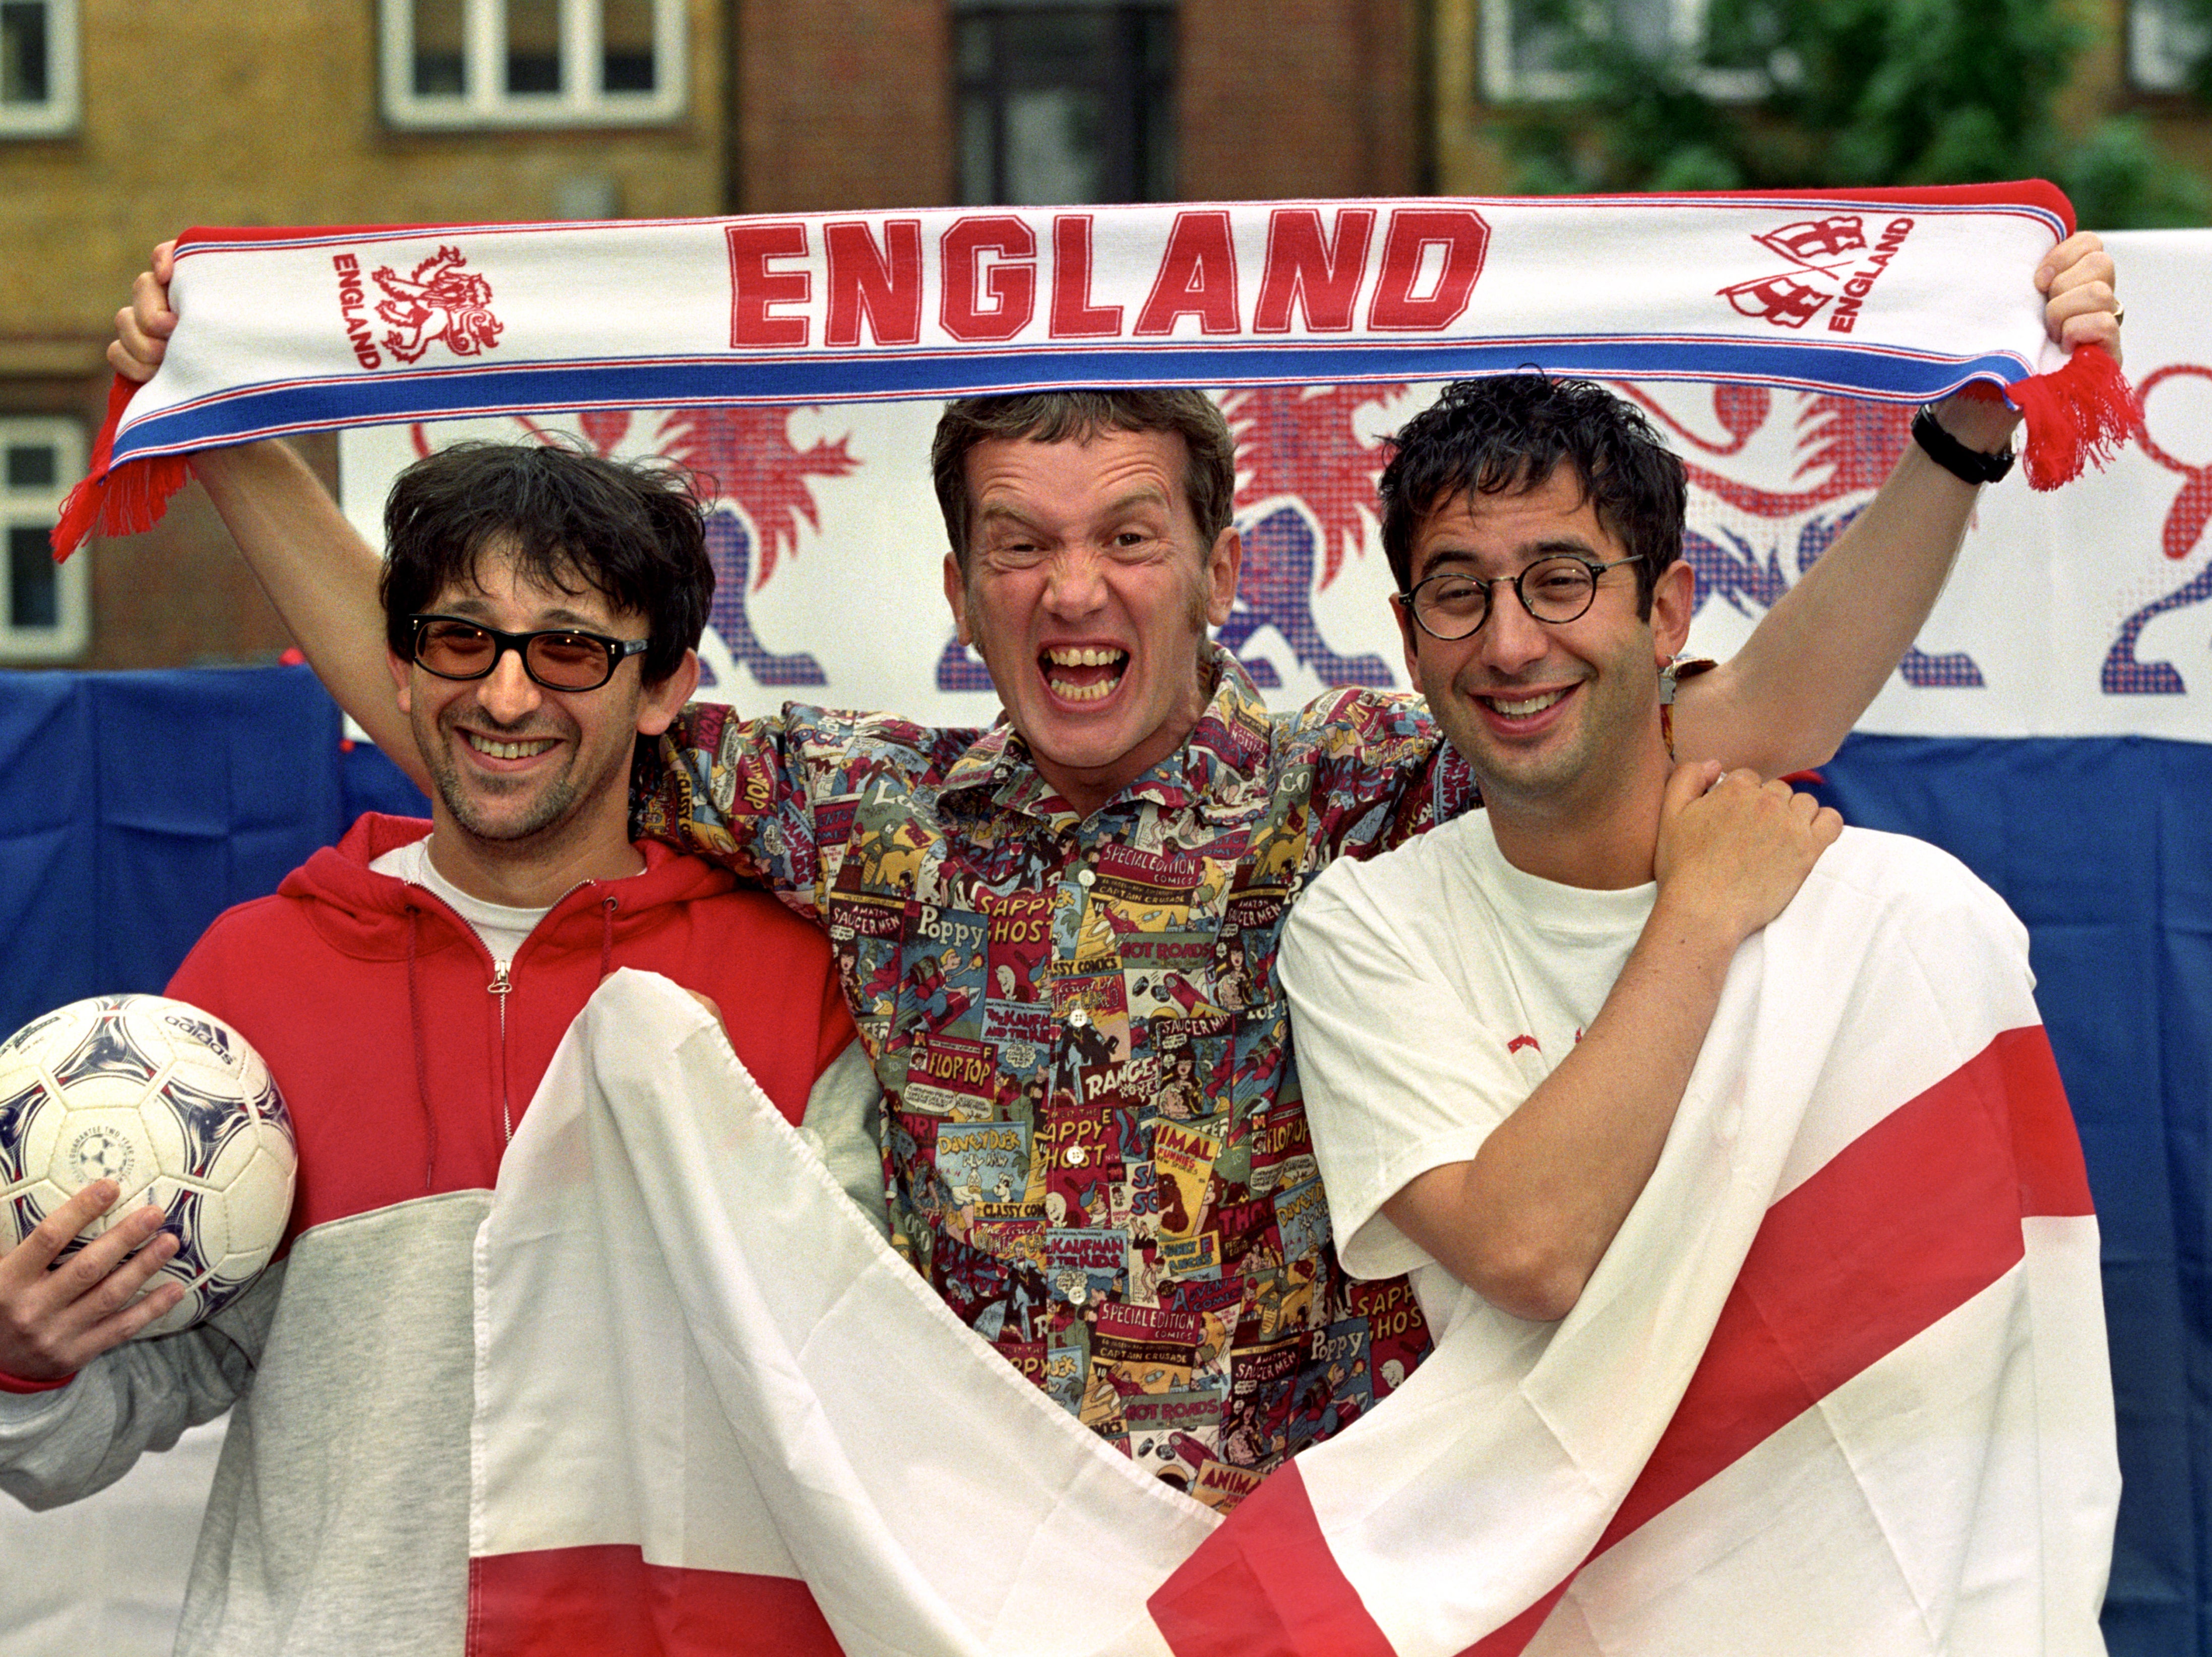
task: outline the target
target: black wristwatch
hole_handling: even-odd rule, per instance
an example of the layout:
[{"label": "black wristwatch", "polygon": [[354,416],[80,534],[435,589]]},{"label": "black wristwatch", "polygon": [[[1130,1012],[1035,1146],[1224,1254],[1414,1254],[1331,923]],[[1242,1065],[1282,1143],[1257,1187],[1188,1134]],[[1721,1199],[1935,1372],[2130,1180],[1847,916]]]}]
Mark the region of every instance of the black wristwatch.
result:
[{"label": "black wristwatch", "polygon": [[1929,458],[1967,484],[1975,486],[1998,482],[2012,470],[2015,456],[2010,446],[1993,454],[1967,447],[1940,424],[1931,405],[1922,405],[1911,423],[1911,436]]}]

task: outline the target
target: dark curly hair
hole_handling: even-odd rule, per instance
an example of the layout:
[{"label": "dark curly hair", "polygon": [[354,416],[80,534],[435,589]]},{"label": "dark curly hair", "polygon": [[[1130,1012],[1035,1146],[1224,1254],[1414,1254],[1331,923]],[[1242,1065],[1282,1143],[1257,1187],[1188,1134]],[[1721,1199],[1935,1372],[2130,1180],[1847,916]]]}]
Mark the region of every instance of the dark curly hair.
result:
[{"label": "dark curly hair", "polygon": [[1657,574],[1681,555],[1686,493],[1684,469],[1641,410],[1595,383],[1526,372],[1455,382],[1397,434],[1378,484],[1383,544],[1394,579],[1402,592],[1410,581],[1413,542],[1423,522],[1453,496],[1463,493],[1516,494],[1542,486],[1563,462],[1571,466],[1602,527],[1638,561],[1638,614],[1647,617]]},{"label": "dark curly hair", "polygon": [[699,501],[687,474],[667,464],[617,462],[562,445],[468,442],[441,450],[410,466],[395,481],[385,513],[386,560],[380,586],[391,649],[404,659],[410,652],[407,617],[428,610],[448,586],[477,580],[479,561],[489,549],[512,553],[519,577],[572,593],[595,590],[617,608],[647,618],[649,646],[641,658],[641,680],[653,686],[672,675],[703,633],[714,584]]}]

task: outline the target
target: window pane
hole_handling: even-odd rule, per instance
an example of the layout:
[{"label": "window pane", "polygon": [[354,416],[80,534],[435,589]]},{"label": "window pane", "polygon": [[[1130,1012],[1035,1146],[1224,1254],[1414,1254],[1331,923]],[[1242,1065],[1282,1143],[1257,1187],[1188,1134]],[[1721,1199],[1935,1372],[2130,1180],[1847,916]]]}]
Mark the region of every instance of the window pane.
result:
[{"label": "window pane", "polygon": [[53,628],[58,624],[58,575],[49,543],[49,529],[35,525],[14,525],[9,529],[9,626],[16,628]]},{"label": "window pane", "polygon": [[1147,10],[1139,15],[1138,25],[1141,40],[1142,74],[1149,88],[1172,79],[1176,41],[1175,15],[1170,11]]},{"label": "window pane", "polygon": [[558,93],[562,88],[559,0],[509,0],[507,8],[507,89],[509,94]]},{"label": "window pane", "polygon": [[11,489],[52,488],[58,482],[57,450],[51,444],[10,445],[6,448],[6,484]]},{"label": "window pane", "polygon": [[1617,39],[1645,58],[1662,58],[1668,55],[1673,39],[1675,8],[1673,0],[1613,0],[1613,28]]},{"label": "window pane", "polygon": [[1113,58],[1113,13],[1108,9],[1017,12],[1001,15],[1000,41],[1001,72],[1010,85],[1036,86],[1094,82],[1109,71]]},{"label": "window pane", "polygon": [[2212,30],[2197,17],[2192,17],[2178,0],[2135,0],[2129,9],[2129,50],[2130,77],[2136,86],[2154,92],[2186,91],[2195,64],[2212,45]]},{"label": "window pane", "polygon": [[47,6],[42,1],[11,0],[10,3],[0,4],[0,102],[13,104],[44,104],[50,97]]},{"label": "window pane", "polygon": [[1103,100],[1097,91],[1062,87],[1010,94],[1006,101],[1006,202],[1014,204],[1059,204],[1104,199]]},{"label": "window pane", "polygon": [[992,45],[989,19],[984,16],[971,15],[960,18],[958,24],[957,62],[959,74],[965,79],[980,80],[988,77],[992,66]]},{"label": "window pane", "polygon": [[463,12],[464,0],[413,0],[413,88],[417,96],[460,96],[467,92]]},{"label": "window pane", "polygon": [[1171,198],[1175,191],[1174,102],[1176,14],[1169,5],[968,0],[957,15],[961,194],[964,201],[1036,204]]},{"label": "window pane", "polygon": [[1176,141],[1174,106],[1170,96],[1161,95],[1148,100],[1143,107],[1142,151],[1139,177],[1140,181],[1139,199],[1158,202],[1176,198]]},{"label": "window pane", "polygon": [[609,92],[652,92],[655,87],[653,0],[604,0],[602,9],[603,89]]},{"label": "window pane", "polygon": [[994,151],[991,102],[985,94],[972,92],[963,98],[960,112],[960,144],[961,201],[969,203],[985,203],[997,201],[994,162]]}]

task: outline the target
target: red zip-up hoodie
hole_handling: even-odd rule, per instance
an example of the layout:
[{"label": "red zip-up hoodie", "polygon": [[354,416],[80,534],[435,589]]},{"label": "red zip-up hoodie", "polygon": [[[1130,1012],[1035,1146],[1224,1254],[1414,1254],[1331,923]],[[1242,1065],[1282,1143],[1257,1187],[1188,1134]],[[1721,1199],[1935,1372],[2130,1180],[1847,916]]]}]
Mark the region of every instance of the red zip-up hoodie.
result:
[{"label": "red zip-up hoodie", "polygon": [[313,1225],[434,1193],[492,1187],[501,1156],[564,1033],[604,975],[620,966],[658,972],[715,1000],[738,1058],[790,1121],[800,1120],[812,1082],[854,1035],[823,935],[763,894],[738,890],[726,871],[653,842],[640,843],[647,867],[630,878],[584,883],[564,896],[519,949],[503,980],[472,928],[428,889],[371,871],[370,861],[429,832],[428,822],[371,814],[285,878],[276,895],[232,908],[216,920],[176,973],[167,992],[232,1023],[263,1055],[291,1108],[301,1161],[289,1237]]}]

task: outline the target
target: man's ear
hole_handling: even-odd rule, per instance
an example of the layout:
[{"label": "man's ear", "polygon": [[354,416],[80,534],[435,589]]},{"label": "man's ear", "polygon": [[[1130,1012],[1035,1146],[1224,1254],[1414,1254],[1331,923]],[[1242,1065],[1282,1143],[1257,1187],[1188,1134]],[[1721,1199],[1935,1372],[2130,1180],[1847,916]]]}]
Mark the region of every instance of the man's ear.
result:
[{"label": "man's ear", "polygon": [[386,646],[387,665],[395,685],[395,700],[398,711],[404,714],[411,714],[410,665]]},{"label": "man's ear", "polygon": [[1227,621],[1234,605],[1237,581],[1241,569],[1241,537],[1232,525],[1218,534],[1206,558],[1207,616],[1210,627],[1218,628]]},{"label": "man's ear", "polygon": [[1680,652],[1686,642],[1695,604],[1695,571],[1686,559],[1677,559],[1662,571],[1654,582],[1650,619],[1656,659],[1663,664]]},{"label": "man's ear", "polygon": [[958,642],[964,646],[972,644],[972,635],[967,614],[965,575],[956,556],[948,550],[943,561],[943,580],[945,594],[955,621]]},{"label": "man's ear", "polygon": [[1409,684],[1419,689],[1420,683],[1418,660],[1419,636],[1412,616],[1410,602],[1401,594],[1392,593],[1388,602],[1401,631]]},{"label": "man's ear", "polygon": [[700,676],[699,659],[696,650],[687,650],[679,664],[667,678],[642,690],[635,728],[641,736],[658,737],[665,731],[697,688]]}]

